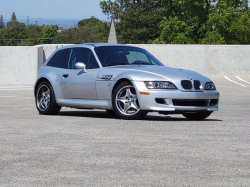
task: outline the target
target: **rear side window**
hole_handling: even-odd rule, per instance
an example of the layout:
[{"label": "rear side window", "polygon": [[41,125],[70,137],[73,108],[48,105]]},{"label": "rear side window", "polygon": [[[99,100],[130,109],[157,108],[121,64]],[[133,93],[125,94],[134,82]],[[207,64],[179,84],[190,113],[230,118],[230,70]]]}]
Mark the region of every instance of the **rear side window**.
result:
[{"label": "rear side window", "polygon": [[54,55],[50,60],[47,65],[48,66],[59,68],[64,68],[64,70],[67,66],[67,65],[69,59],[70,49],[65,49],[63,50],[58,51],[55,55],[54,53]]}]

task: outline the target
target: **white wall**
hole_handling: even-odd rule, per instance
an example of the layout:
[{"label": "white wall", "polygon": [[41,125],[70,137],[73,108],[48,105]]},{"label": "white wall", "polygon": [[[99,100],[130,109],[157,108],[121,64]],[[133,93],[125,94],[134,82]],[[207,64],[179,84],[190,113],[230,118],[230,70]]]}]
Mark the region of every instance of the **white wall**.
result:
[{"label": "white wall", "polygon": [[191,70],[196,71],[205,75],[250,75],[250,45],[242,46],[214,45],[147,45],[141,44],[139,45],[133,45],[143,48],[147,50],[159,59],[164,65],[172,67]]},{"label": "white wall", "polygon": [[[129,44],[131,45],[143,48],[147,50],[159,59],[164,65],[177,68],[184,69],[192,70],[200,73],[206,75],[213,75],[217,76],[226,75],[250,75],[250,45],[243,46],[227,45],[186,45],[150,44]],[[61,45],[48,46],[44,46],[44,51],[47,59],[54,49],[61,47],[63,46]]]},{"label": "white wall", "polygon": [[43,53],[43,48],[41,47],[0,47],[0,85],[33,85],[36,79],[39,66],[40,65],[42,64],[42,60],[41,56]]},{"label": "white wall", "polygon": [[[159,45],[137,44],[139,45],[134,45],[145,49],[149,51],[167,66],[184,69],[193,70],[208,76],[213,75],[221,76],[224,75],[250,75],[250,45],[243,46],[211,45]],[[0,85],[34,85],[36,78],[38,69],[51,54],[58,48],[69,44],[55,44],[53,45],[42,45],[31,47],[0,47]]]},{"label": "white wall", "polygon": [[42,45],[38,45],[35,47],[43,47],[43,62],[45,62],[54,51],[59,48],[64,46],[71,45],[73,44],[44,44]]}]

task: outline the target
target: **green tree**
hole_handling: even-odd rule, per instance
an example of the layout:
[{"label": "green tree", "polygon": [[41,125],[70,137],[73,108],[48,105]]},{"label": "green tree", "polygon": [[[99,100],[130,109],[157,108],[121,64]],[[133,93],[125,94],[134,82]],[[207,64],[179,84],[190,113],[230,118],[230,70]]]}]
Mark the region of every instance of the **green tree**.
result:
[{"label": "green tree", "polygon": [[27,33],[26,29],[25,24],[19,23],[19,22],[15,24],[8,24],[5,30],[5,38],[9,40],[6,41],[6,45],[14,46],[19,45],[21,45],[21,41],[24,39],[27,39]]},{"label": "green tree", "polygon": [[57,43],[66,44],[73,44],[77,43],[75,38],[76,38],[76,33],[78,29],[76,28],[71,28],[73,29],[63,30],[62,31],[58,33],[57,39]]},{"label": "green tree", "polygon": [[[160,33],[161,31],[160,37],[155,40],[156,43],[188,43],[192,44],[195,43],[199,43],[201,38],[202,38],[206,35],[206,31],[200,29],[207,21],[209,16],[211,7],[215,0],[184,0],[180,1],[170,0],[159,0],[160,5],[163,9],[165,18],[161,21],[160,28]],[[171,34],[168,38],[167,33]]]},{"label": "green tree", "polygon": [[204,24],[201,30],[206,31],[206,35],[201,41],[201,43],[207,43],[207,41],[213,41],[211,38],[214,38],[214,42],[212,43],[218,44],[222,43],[231,44],[250,44],[250,13],[248,9],[248,4],[246,0],[240,1],[241,0],[236,1],[230,0],[219,0],[211,9],[211,13],[208,20],[206,24]]},{"label": "green tree", "polygon": [[4,39],[4,44],[7,45],[14,46],[18,45],[22,45],[22,40],[26,39],[27,37],[26,27],[24,23],[22,23],[18,22],[16,16],[15,12],[14,11],[11,17],[11,21],[7,23],[7,27],[4,29],[3,36],[5,40]]},{"label": "green tree", "polygon": [[75,28],[63,31],[62,32],[58,34],[58,43],[67,43],[71,44],[78,43],[100,42],[107,42],[108,38],[107,39],[108,35],[109,28],[107,23],[100,20],[96,18],[92,17],[91,18],[82,20],[78,22],[78,28]]},{"label": "green tree", "polygon": [[5,46],[6,45],[5,40],[5,29],[1,28],[0,31],[0,46]]},{"label": "green tree", "polygon": [[182,20],[188,20],[194,17],[198,17],[202,20],[206,20],[206,18],[209,12],[209,10],[212,4],[215,3],[216,0],[183,0],[179,1],[173,0],[159,0],[160,5],[163,7],[165,14],[166,17],[170,17],[169,16],[173,17],[175,16]]},{"label": "green tree", "polygon": [[129,5],[130,1],[128,0],[116,0],[114,1],[109,0],[105,1],[102,1],[100,2],[100,6],[104,14],[108,16],[108,18],[119,19],[121,14],[122,14],[128,5]]},{"label": "green tree", "polygon": [[23,45],[31,46],[40,44],[40,40],[37,38],[41,38],[41,32],[42,28],[39,26],[35,25],[31,25],[28,27],[26,27],[27,35],[27,40],[25,40],[22,42],[22,46]]},{"label": "green tree", "polygon": [[10,24],[12,25],[19,24],[19,21],[18,23],[17,18],[15,12],[13,12],[11,18],[10,22],[7,23],[7,25]]},{"label": "green tree", "polygon": [[158,43],[186,43],[193,44],[191,43],[202,44],[250,44],[250,19],[248,4],[248,0],[184,0],[180,1],[168,0],[160,0],[161,5],[164,9],[165,19],[162,20],[160,26],[160,37],[153,42]]},{"label": "green tree", "polygon": [[246,10],[248,10],[248,0],[216,0],[215,3],[216,1],[216,6],[222,8],[233,7],[237,9]]},{"label": "green tree", "polygon": [[178,44],[194,44],[195,42],[192,36],[192,28],[189,26],[183,21],[179,20],[179,18],[177,17],[171,17],[168,19],[165,18],[162,22],[161,21],[160,28],[161,31],[160,38],[154,41],[154,43],[159,43]]},{"label": "green tree", "polygon": [[14,11],[11,17],[11,22],[16,22],[17,20],[17,18],[15,13]]},{"label": "green tree", "polygon": [[12,25],[18,25],[22,27],[26,27],[27,26],[23,23],[17,21],[17,18],[15,12],[12,13],[14,14],[12,14],[10,22],[7,23],[7,26]]},{"label": "green tree", "polygon": [[5,28],[4,20],[2,14],[0,17],[0,29],[3,28]]},{"label": "green tree", "polygon": [[40,41],[41,44],[51,44],[56,42],[57,33],[58,27],[54,25],[49,25],[51,26],[43,26],[41,30],[41,35],[40,35],[42,39]]},{"label": "green tree", "polygon": [[134,1],[126,0],[117,0],[113,1],[107,0],[109,1],[102,1],[100,4],[103,11],[106,15],[118,21],[117,25],[117,29],[118,37],[120,43],[151,43],[155,38],[159,36],[160,33],[158,27],[160,22],[162,18],[162,8],[156,5],[159,5],[153,0],[132,0]]},{"label": "green tree", "polygon": [[92,16],[92,17],[88,19],[84,19],[78,22],[78,27],[88,26],[92,27],[90,26],[95,26],[97,24],[104,23],[102,21]]},{"label": "green tree", "polygon": [[223,36],[221,36],[221,34],[219,32],[215,31],[208,31],[203,39],[202,38],[200,43],[203,44],[226,44],[226,43]]}]

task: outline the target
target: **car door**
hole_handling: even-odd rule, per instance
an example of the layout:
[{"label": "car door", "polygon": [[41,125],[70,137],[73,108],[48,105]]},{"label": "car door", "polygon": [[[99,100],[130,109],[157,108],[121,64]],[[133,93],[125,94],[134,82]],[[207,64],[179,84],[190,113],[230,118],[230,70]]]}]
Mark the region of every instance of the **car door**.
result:
[{"label": "car door", "polygon": [[[67,68],[63,73],[60,80],[62,92],[64,96],[64,98],[69,99],[88,99],[90,100],[97,99],[96,88],[96,78],[100,69],[98,64],[91,50],[86,48],[72,48],[71,50]],[[85,73],[81,70],[80,69],[76,69],[75,64],[79,62],[81,62],[86,65],[87,73]]]},{"label": "car door", "polygon": [[56,52],[49,60],[46,66],[46,67],[45,71],[48,72],[47,75],[52,85],[56,96],[60,98],[63,97],[60,87],[61,87],[60,82],[60,78],[67,67],[68,62],[71,49],[69,49],[65,48],[67,49],[62,49]]}]

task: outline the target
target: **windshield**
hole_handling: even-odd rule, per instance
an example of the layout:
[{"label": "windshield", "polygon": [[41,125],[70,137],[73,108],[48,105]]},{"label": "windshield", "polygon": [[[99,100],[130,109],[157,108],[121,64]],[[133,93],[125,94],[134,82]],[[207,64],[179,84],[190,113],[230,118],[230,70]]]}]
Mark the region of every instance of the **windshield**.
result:
[{"label": "windshield", "polygon": [[154,65],[163,66],[161,62],[155,58],[155,57],[145,50],[140,48],[125,46],[105,46],[103,47],[97,47],[96,46],[95,51],[103,67],[111,66],[124,65]]}]

